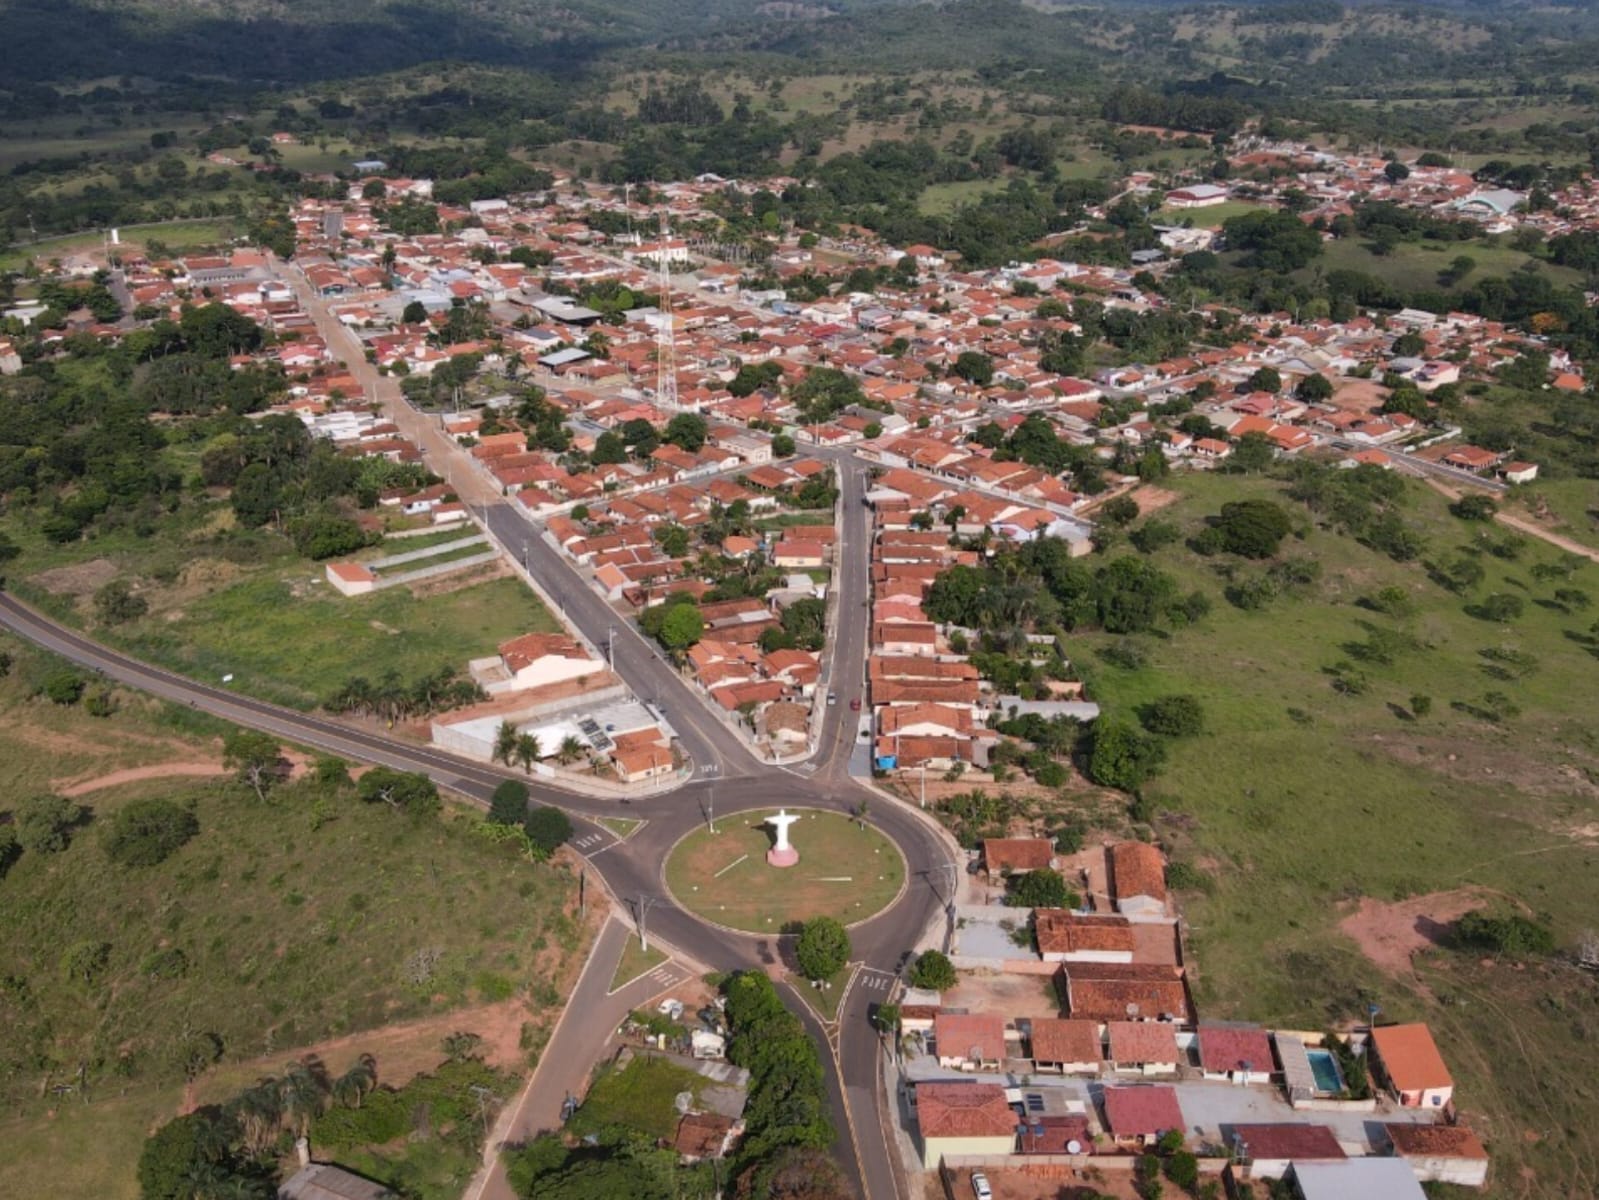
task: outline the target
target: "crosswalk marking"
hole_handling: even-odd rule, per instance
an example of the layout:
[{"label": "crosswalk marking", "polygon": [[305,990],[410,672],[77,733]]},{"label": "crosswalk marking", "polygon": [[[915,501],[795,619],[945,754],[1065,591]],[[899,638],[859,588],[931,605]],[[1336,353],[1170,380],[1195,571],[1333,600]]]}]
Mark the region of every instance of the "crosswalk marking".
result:
[{"label": "crosswalk marking", "polygon": [[605,834],[596,832],[584,836],[575,840],[573,844],[577,849],[581,850],[607,840]]}]

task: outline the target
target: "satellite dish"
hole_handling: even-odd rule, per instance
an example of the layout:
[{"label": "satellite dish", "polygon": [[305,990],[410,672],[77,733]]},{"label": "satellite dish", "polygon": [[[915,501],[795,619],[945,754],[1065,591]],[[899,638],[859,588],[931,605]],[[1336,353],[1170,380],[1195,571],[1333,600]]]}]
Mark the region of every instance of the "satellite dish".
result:
[{"label": "satellite dish", "polygon": [[1139,1013],[1139,1005],[1135,1002],[1129,1002],[1126,1006],[1126,1014],[1129,1020],[1136,1020]]},{"label": "satellite dish", "polygon": [[1067,1142],[1066,1149],[1069,1154],[1076,1155],[1082,1153],[1082,1147],[1079,1141],[1074,1139]]}]

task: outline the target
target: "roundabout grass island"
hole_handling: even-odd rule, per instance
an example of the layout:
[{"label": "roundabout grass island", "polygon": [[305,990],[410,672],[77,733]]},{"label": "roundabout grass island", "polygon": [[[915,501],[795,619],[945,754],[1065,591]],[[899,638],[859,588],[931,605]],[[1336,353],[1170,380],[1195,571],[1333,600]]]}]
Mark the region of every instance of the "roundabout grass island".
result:
[{"label": "roundabout grass island", "polygon": [[777,934],[790,924],[825,915],[852,926],[888,908],[904,887],[907,866],[897,846],[867,820],[863,823],[839,812],[793,807],[786,811],[799,816],[789,835],[800,861],[792,867],[769,866],[766,853],[773,848],[775,830],[766,821],[780,810],[765,807],[717,816],[715,834],[704,826],[685,836],[670,851],[664,869],[665,884],[679,906],[714,924],[750,933]]}]

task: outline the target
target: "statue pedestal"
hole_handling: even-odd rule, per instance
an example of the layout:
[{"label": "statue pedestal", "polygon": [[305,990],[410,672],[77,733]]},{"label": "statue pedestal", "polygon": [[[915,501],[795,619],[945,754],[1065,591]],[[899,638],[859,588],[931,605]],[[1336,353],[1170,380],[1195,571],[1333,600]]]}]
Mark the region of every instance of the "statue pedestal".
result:
[{"label": "statue pedestal", "polygon": [[791,847],[786,846],[779,848],[774,848],[767,851],[766,860],[769,866],[781,868],[791,867],[797,864],[799,860],[798,852]]}]

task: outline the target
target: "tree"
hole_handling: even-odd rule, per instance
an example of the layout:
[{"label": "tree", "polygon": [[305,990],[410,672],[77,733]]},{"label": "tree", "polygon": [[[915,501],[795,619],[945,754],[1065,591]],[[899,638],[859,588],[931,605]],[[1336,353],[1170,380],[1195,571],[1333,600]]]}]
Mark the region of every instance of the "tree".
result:
[{"label": "tree", "polygon": [[523,766],[525,772],[530,774],[532,766],[542,758],[542,748],[539,738],[533,733],[524,732],[517,735],[514,756],[517,762]]},{"label": "tree", "polygon": [[958,981],[956,970],[947,956],[938,950],[927,950],[918,956],[910,971],[909,982],[910,986],[942,992],[954,987]]},{"label": "tree", "polygon": [[112,861],[124,866],[149,867],[163,862],[199,832],[199,824],[193,812],[169,801],[156,799],[132,801],[114,814],[104,834],[103,849]]},{"label": "tree", "polygon": [[1556,945],[1552,931],[1520,914],[1497,915],[1484,908],[1466,913],[1456,921],[1452,934],[1452,942],[1460,948],[1516,956],[1547,955],[1553,953]]},{"label": "tree", "polygon": [[52,703],[63,706],[69,706],[78,702],[86,687],[86,681],[75,672],[69,669],[63,669],[53,673],[45,679],[41,690]]},{"label": "tree", "polygon": [[1272,366],[1261,366],[1248,378],[1247,385],[1253,391],[1262,391],[1276,394],[1281,391],[1283,385],[1280,373]]},{"label": "tree", "polygon": [[276,1193],[262,1168],[236,1159],[231,1148],[238,1134],[236,1122],[212,1106],[167,1121],[144,1141],[136,1171],[142,1200],[210,1200],[214,1197],[252,1197],[264,1200]]},{"label": "tree", "polygon": [[22,801],[15,818],[16,839],[23,849],[37,853],[55,853],[65,850],[69,844],[73,827],[83,819],[84,811],[82,807],[63,797],[52,794],[42,794]]},{"label": "tree", "polygon": [[1048,868],[1041,868],[1011,877],[1008,882],[1005,904],[1012,907],[1035,908],[1062,908],[1070,906],[1074,900],[1059,872]]},{"label": "tree", "polygon": [[704,621],[697,606],[685,603],[672,606],[660,626],[659,640],[664,648],[677,656],[699,642],[704,633]]},{"label": "tree", "polygon": [[1220,531],[1223,548],[1229,552],[1253,559],[1267,558],[1275,554],[1283,537],[1289,532],[1291,525],[1288,514],[1279,506],[1267,500],[1252,499],[1225,503],[1214,526]]},{"label": "tree", "polygon": [[668,422],[662,434],[662,440],[690,453],[698,452],[705,445],[707,438],[707,424],[704,418],[694,413],[676,413]]},{"label": "tree", "polygon": [[527,818],[529,795],[526,784],[513,780],[505,780],[498,785],[492,795],[488,820],[500,825],[520,825]]},{"label": "tree", "polygon": [[491,762],[498,761],[510,766],[515,758],[518,732],[514,723],[503,719],[496,731],[494,744],[491,750]]},{"label": "tree", "polygon": [[795,958],[801,972],[806,978],[814,981],[828,979],[841,970],[848,961],[851,951],[850,939],[842,924],[830,917],[818,916],[804,923],[795,945]]},{"label": "tree", "polygon": [[585,750],[584,743],[577,737],[570,735],[564,737],[556,753],[556,758],[559,763],[564,766],[570,765],[584,756]]},{"label": "tree", "polygon": [[1140,732],[1124,719],[1102,716],[1094,724],[1088,770],[1089,777],[1099,785],[1131,791],[1141,786],[1156,772],[1164,757],[1164,749],[1159,741]]},{"label": "tree", "polygon": [[1195,736],[1203,731],[1204,723],[1203,707],[1197,698],[1191,695],[1171,695],[1158,698],[1139,708],[1139,718],[1145,729],[1152,733],[1176,737]]},{"label": "tree", "polygon": [[1318,403],[1330,399],[1334,392],[1333,384],[1324,376],[1318,373],[1313,373],[1304,377],[1297,386],[1296,393],[1299,399],[1312,403]]},{"label": "tree", "polygon": [[1098,516],[1101,522],[1114,528],[1124,527],[1138,518],[1140,510],[1137,502],[1130,496],[1122,495],[1108,501],[1098,510]]},{"label": "tree", "polygon": [[523,823],[523,828],[535,850],[547,858],[572,837],[573,829],[570,819],[558,808],[543,806],[532,809]]},{"label": "tree", "polygon": [[1409,168],[1401,162],[1395,160],[1387,163],[1384,168],[1383,173],[1390,184],[1397,184],[1408,178],[1410,174]]},{"label": "tree", "polygon": [[426,323],[428,313],[425,305],[419,300],[413,300],[406,305],[401,316],[402,323],[411,325]]},{"label": "tree", "polygon": [[111,580],[94,594],[94,605],[97,618],[102,624],[109,625],[121,624],[142,617],[148,610],[148,602],[144,597],[134,594],[125,580]]},{"label": "tree", "polygon": [[779,458],[792,457],[796,452],[797,447],[793,437],[784,433],[779,433],[772,438],[771,447],[773,456]]},{"label": "tree", "polygon": [[348,1108],[359,1109],[367,1095],[377,1087],[376,1059],[370,1054],[364,1052],[347,1070],[332,1083],[332,1096]]},{"label": "tree", "polygon": [[384,803],[396,810],[416,815],[428,815],[438,812],[443,805],[436,785],[425,774],[405,772],[382,766],[372,769],[362,776],[357,785],[357,794],[362,801],[369,803]]},{"label": "tree", "polygon": [[1497,504],[1492,497],[1479,493],[1467,493],[1449,505],[1450,512],[1459,519],[1471,521],[1491,521],[1498,511]]},{"label": "tree", "polygon": [[223,764],[235,771],[239,781],[249,785],[261,800],[280,776],[282,753],[281,745],[269,735],[251,730],[235,729],[226,734],[223,741]]},{"label": "tree", "polygon": [[977,351],[964,351],[958,357],[950,369],[952,373],[981,387],[987,387],[992,383],[994,376],[993,360],[987,355]]}]

